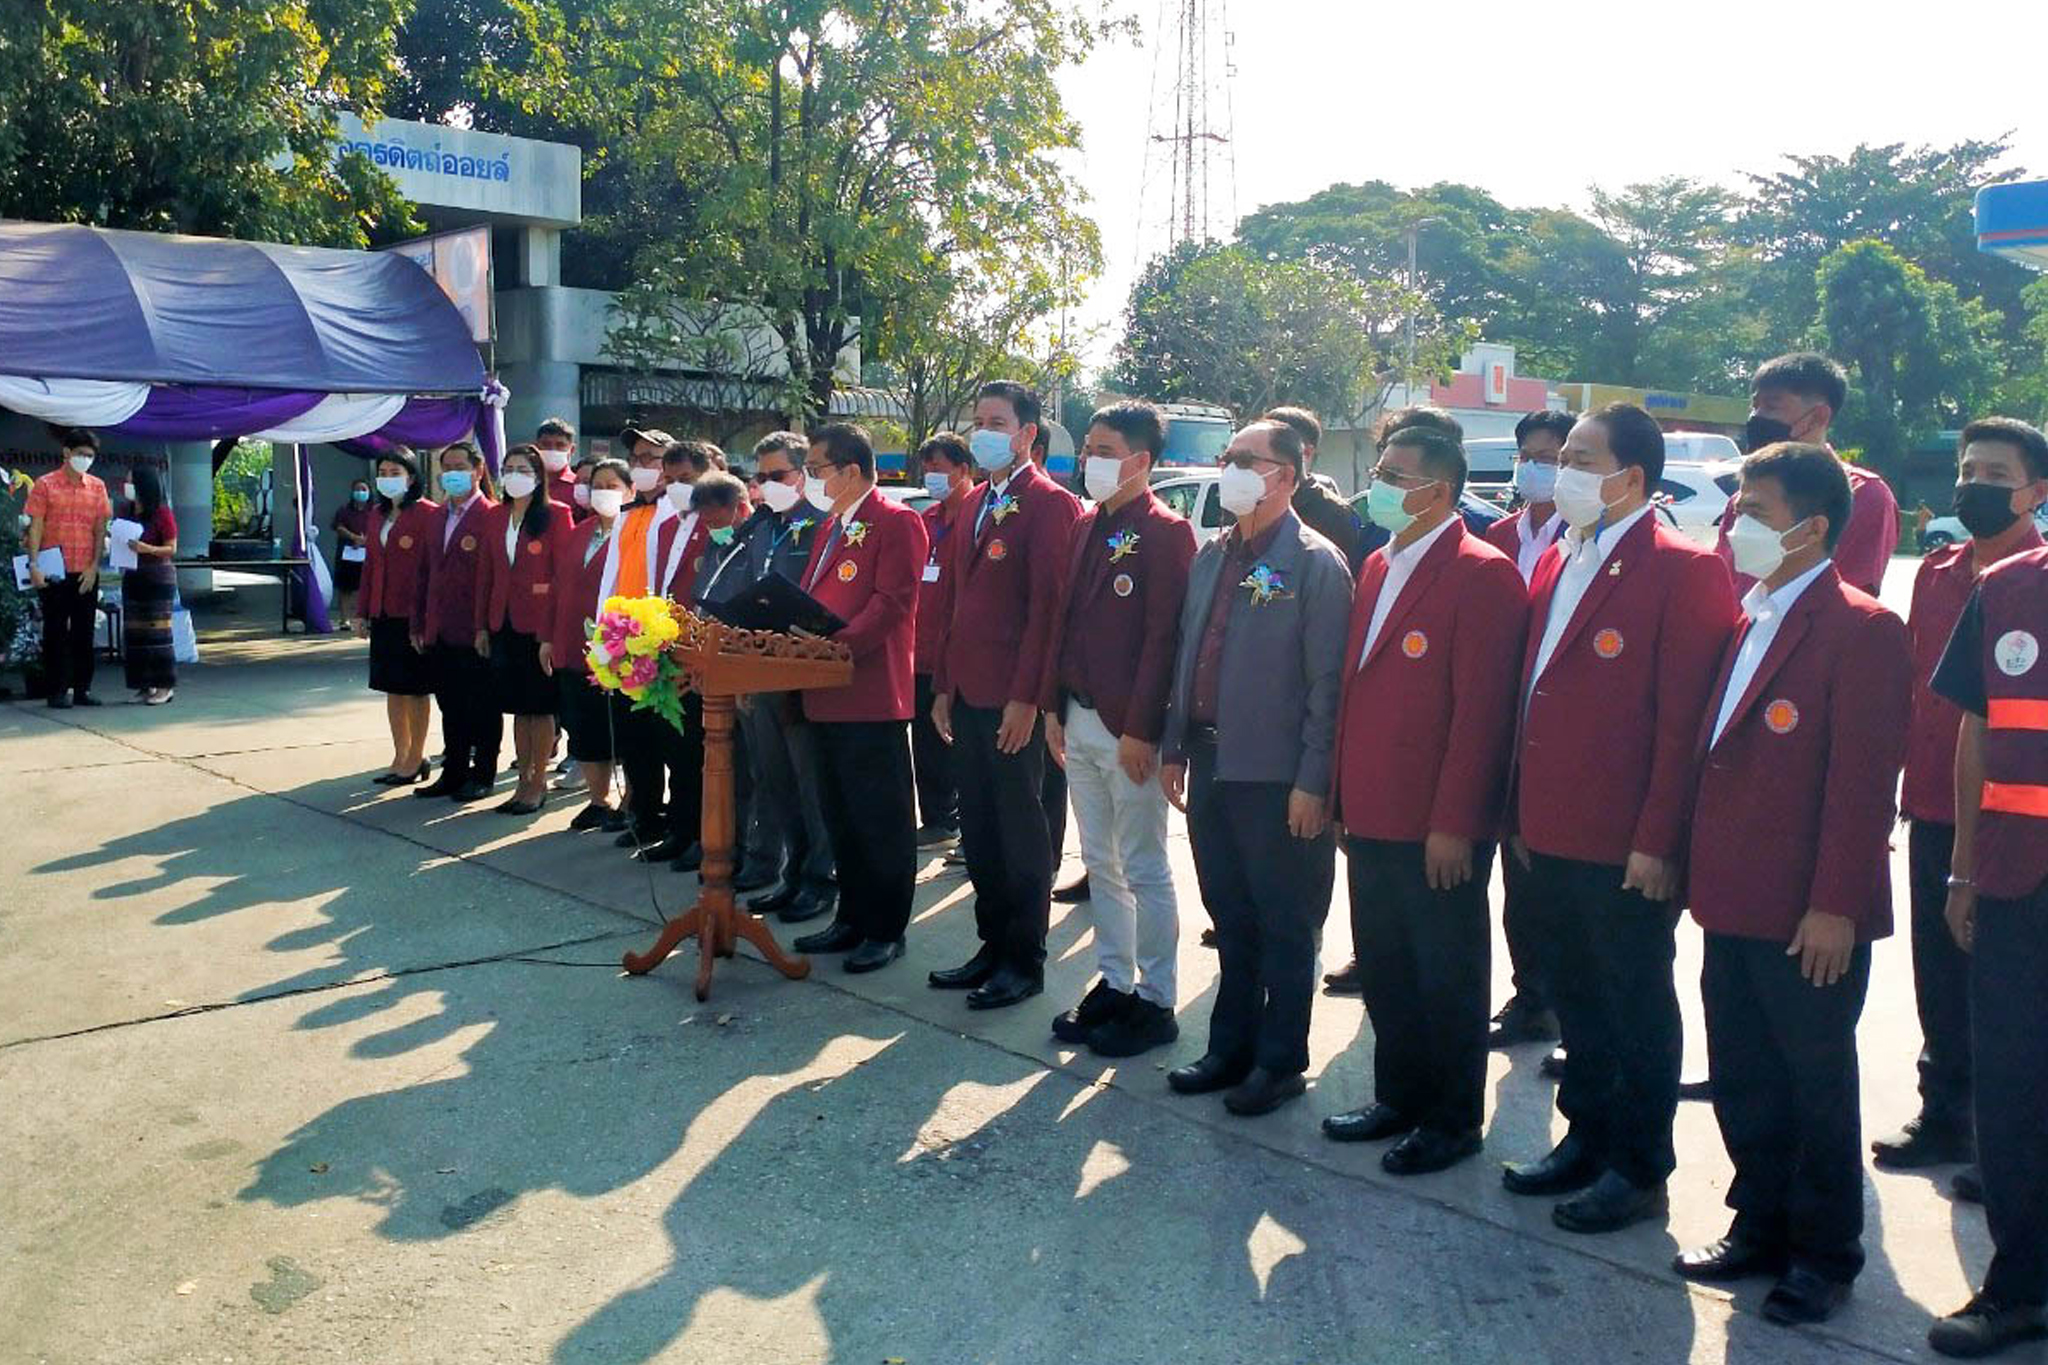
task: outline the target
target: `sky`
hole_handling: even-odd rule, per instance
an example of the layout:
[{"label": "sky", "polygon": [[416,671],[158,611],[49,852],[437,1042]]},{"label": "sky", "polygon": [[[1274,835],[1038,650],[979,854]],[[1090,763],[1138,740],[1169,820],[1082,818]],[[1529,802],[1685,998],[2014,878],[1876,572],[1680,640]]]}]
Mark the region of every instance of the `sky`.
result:
[{"label": "sky", "polygon": [[[1589,185],[1615,186],[1680,173],[1738,187],[1742,171],[1775,171],[1786,154],[1844,154],[1860,142],[1946,145],[2013,132],[2010,163],[2048,178],[2048,101],[2043,101],[2048,5],[2041,0],[1975,0],[1940,7],[1885,0],[1853,6],[1834,0],[1463,0],[1456,6],[1400,6],[1366,0],[1208,0],[1210,19],[1234,33],[1232,97],[1237,211],[1303,198],[1332,183],[1381,179],[1405,187],[1452,180],[1479,185],[1510,206],[1587,206]],[[1102,233],[1106,268],[1075,320],[1090,367],[1106,361],[1138,264],[1166,245],[1162,216],[1170,182],[1163,172],[1143,184],[1158,21],[1181,0],[1112,0],[1111,12],[1136,15],[1145,31],[1139,43],[1116,38],[1060,79],[1065,102],[1084,132],[1081,153],[1069,160]],[[1158,74],[1162,98],[1172,88],[1172,62]]]}]

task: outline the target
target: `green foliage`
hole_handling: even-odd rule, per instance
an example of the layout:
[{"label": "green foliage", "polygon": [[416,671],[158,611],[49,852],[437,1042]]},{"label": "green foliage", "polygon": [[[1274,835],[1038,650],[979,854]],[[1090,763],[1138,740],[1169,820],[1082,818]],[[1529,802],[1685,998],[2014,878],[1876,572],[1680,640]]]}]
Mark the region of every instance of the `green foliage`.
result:
[{"label": "green foliage", "polygon": [[273,455],[271,444],[266,441],[242,441],[214,473],[212,500],[212,530],[215,537],[232,537],[248,531],[254,515],[255,499],[262,475],[271,468]]},{"label": "green foliage", "polygon": [[210,0],[187,4],[145,3],[141,0],[14,0],[0,34],[0,211],[21,218],[340,246],[365,246],[374,234],[408,230],[412,219],[387,178],[358,155],[334,161],[334,108],[374,112],[395,69],[395,35],[408,0]]}]

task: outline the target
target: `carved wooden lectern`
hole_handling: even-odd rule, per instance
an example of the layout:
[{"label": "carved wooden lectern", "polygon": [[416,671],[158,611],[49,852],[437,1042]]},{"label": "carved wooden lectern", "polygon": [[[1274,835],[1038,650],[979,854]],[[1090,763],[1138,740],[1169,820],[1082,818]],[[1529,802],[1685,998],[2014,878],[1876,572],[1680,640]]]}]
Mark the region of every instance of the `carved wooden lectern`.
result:
[{"label": "carved wooden lectern", "polygon": [[639,976],[654,970],[685,938],[696,937],[700,952],[694,992],[700,1001],[708,998],[716,957],[732,957],[741,938],[754,945],[770,964],[792,980],[809,974],[809,959],[786,954],[763,919],[736,907],[732,885],[736,838],[733,766],[733,729],[736,699],[745,694],[839,686],[851,681],[854,667],[846,647],[823,638],[738,629],[692,611],[680,617],[681,631],[669,654],[686,672],[685,686],[701,695],[704,732],[701,889],[696,904],[668,922],[648,952],[624,954],[624,971]]}]

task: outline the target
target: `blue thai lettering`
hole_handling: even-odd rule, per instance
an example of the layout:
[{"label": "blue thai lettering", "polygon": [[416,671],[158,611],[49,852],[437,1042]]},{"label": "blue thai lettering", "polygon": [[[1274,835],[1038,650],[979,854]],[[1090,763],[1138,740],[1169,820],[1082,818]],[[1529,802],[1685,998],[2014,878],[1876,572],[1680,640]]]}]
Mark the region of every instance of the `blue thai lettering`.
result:
[{"label": "blue thai lettering", "polygon": [[491,164],[491,179],[497,181],[510,181],[509,152],[500,156]]}]

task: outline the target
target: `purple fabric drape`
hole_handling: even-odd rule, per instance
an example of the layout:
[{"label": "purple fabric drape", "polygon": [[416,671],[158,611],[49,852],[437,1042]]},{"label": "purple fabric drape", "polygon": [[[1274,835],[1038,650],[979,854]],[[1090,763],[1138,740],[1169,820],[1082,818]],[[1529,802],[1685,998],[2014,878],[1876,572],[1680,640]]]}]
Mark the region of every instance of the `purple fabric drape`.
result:
[{"label": "purple fabric drape", "polygon": [[243,436],[291,421],[317,405],[327,395],[315,391],[209,386],[153,386],[141,410],[113,429],[125,435],[164,440],[214,440]]},{"label": "purple fabric drape", "polygon": [[398,445],[429,449],[475,435],[490,471],[495,475],[503,452],[497,448],[495,424],[489,420],[489,409],[477,398],[440,398],[420,397],[409,399],[397,415],[376,432],[355,439],[336,443],[338,447],[352,454],[374,459]]}]

